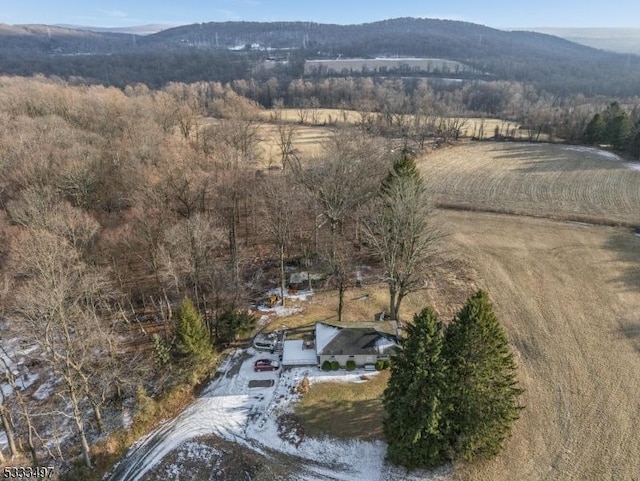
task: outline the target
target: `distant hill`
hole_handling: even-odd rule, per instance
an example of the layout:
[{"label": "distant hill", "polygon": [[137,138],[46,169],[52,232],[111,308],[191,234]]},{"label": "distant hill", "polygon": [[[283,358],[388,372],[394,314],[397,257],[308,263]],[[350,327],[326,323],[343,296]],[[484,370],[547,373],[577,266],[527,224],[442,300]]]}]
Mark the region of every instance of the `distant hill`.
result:
[{"label": "distant hill", "polygon": [[40,54],[68,54],[91,53],[109,53],[127,50],[131,47],[133,43],[130,35],[120,33],[102,32],[94,32],[76,29],[45,25],[16,25],[0,24],[0,53],[5,52],[25,55]]},{"label": "distant hill", "polygon": [[68,29],[83,30],[95,32],[122,33],[140,35],[150,35],[167,29],[176,27],[176,25],[160,24],[151,24],[126,27],[105,27],[85,26],[61,24],[55,26]]},{"label": "distant hill", "polygon": [[[585,94],[640,95],[640,57],[618,54],[596,49],[544,33],[519,31],[504,31],[466,22],[429,19],[399,18],[358,25],[338,25],[307,22],[214,22],[181,26],[146,35],[108,31],[92,31],[42,25],[0,26],[0,71],[23,75],[38,72],[66,77],[72,75],[117,85],[141,81],[156,86],[170,81],[223,80],[251,76],[262,60],[272,56],[291,59],[290,65],[279,73],[294,76],[303,75],[303,59],[324,59],[357,57],[404,56],[445,59],[471,66],[478,78],[524,81],[558,94],[577,92]],[[102,55],[110,55],[102,58],[77,58],[79,54]]]},{"label": "distant hill", "polygon": [[629,53],[640,55],[640,28],[547,28],[541,27],[532,29],[534,31],[548,34],[560,37],[570,41],[596,48],[621,53]]}]

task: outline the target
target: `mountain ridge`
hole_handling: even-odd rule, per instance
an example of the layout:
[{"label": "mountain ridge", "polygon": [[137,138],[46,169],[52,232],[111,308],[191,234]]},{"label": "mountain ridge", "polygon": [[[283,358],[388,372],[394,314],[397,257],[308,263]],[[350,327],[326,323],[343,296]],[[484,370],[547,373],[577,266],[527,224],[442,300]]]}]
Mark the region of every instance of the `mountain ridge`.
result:
[{"label": "mountain ridge", "polygon": [[[640,56],[607,52],[544,33],[518,30],[510,31],[455,20],[404,17],[354,25],[325,24],[312,22],[211,22],[177,26],[147,35],[128,33],[87,31],[51,26],[0,26],[0,72],[23,75],[39,73],[64,77],[74,76],[117,85],[139,82],[161,85],[169,81],[228,80],[252,77],[261,63],[268,58],[293,59],[288,67],[280,68],[279,75],[294,77],[303,75],[305,59],[396,57],[440,58],[461,62],[486,75],[477,78],[526,82],[562,95],[575,90],[587,95],[637,95],[640,90]],[[220,62],[213,68],[211,62]]]}]

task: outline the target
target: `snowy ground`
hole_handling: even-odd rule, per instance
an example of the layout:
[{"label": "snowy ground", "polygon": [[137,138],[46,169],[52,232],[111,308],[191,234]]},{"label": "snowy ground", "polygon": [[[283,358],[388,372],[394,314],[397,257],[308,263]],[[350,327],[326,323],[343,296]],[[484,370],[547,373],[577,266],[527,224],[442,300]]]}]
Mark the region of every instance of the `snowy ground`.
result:
[{"label": "snowy ground", "polygon": [[[289,479],[299,481],[403,481],[409,481],[445,479],[446,473],[407,473],[384,464],[385,443],[358,441],[346,442],[330,439],[296,438],[295,433],[279,434],[279,417],[292,411],[291,405],[297,400],[296,387],[306,375],[312,383],[326,381],[362,382],[358,371],[338,375],[324,372],[316,368],[295,368],[290,370],[270,372],[254,372],[253,365],[256,359],[274,357],[264,353],[238,351],[227,365],[227,370],[209,385],[200,398],[175,419],[168,422],[135,445],[107,479],[111,481],[138,481],[169,453],[179,448],[187,458],[192,450],[184,450],[184,443],[198,437],[212,434],[243,445],[266,456],[275,451],[288,455],[300,461],[300,467]],[[274,380],[274,386],[266,388],[249,388],[249,382],[253,380]],[[179,466],[173,466],[169,472],[176,472]]]},{"label": "snowy ground", "polygon": [[[298,313],[302,311],[302,308],[297,306],[287,306],[283,307],[279,301],[275,306],[269,307],[263,304],[257,307],[258,311],[269,314],[273,314],[277,317],[287,317]],[[305,301],[314,294],[312,290],[301,290],[290,292],[289,289],[284,289],[284,295],[285,301]],[[264,295],[268,297],[272,295],[280,296],[281,292],[280,288],[275,288],[266,292]]]},{"label": "snowy ground", "polygon": [[628,168],[633,170],[640,171],[640,163],[626,162],[623,158],[616,154],[612,152],[592,147],[582,146],[567,146],[566,149],[573,151],[589,153],[598,155],[609,160],[619,161],[624,163],[624,166]]}]

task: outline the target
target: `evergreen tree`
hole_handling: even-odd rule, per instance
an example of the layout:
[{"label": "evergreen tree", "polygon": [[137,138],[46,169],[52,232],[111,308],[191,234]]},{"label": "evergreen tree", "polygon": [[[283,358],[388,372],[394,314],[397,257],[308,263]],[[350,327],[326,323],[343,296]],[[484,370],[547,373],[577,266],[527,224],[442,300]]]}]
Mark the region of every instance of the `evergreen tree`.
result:
[{"label": "evergreen tree", "polygon": [[204,323],[200,314],[195,307],[190,299],[185,298],[181,304],[178,314],[178,323],[176,331],[176,347],[179,353],[185,356],[200,358],[206,357],[212,354],[212,347],[208,330]]},{"label": "evergreen tree", "polygon": [[384,431],[388,446],[387,456],[392,462],[411,468],[437,466],[445,462],[448,444],[444,427],[446,410],[443,400],[446,389],[445,367],[441,353],[443,342],[442,328],[435,313],[430,308],[424,308],[420,313],[415,315],[413,324],[408,325],[406,338],[400,341],[400,348],[391,365],[391,376],[384,394],[384,404],[387,415],[384,421]]},{"label": "evergreen tree", "polygon": [[230,342],[235,340],[238,335],[247,334],[253,330],[257,323],[257,317],[246,311],[236,310],[233,305],[229,308],[224,310],[217,320],[215,333],[216,337],[219,342]]},{"label": "evergreen tree", "polygon": [[606,126],[601,114],[600,113],[596,113],[586,127],[583,135],[583,139],[585,143],[593,145],[603,143],[605,136],[605,132]]},{"label": "evergreen tree", "polygon": [[628,150],[631,156],[635,159],[640,159],[640,130],[636,126],[636,131],[633,135],[628,147]]},{"label": "evergreen tree", "polygon": [[626,146],[631,134],[631,121],[628,115],[620,106],[617,102],[613,102],[603,114],[605,125],[606,123],[604,135],[607,143],[611,144],[616,149],[621,149]]},{"label": "evergreen tree", "polygon": [[524,391],[517,386],[515,361],[509,349],[507,337],[499,323],[486,293],[480,290],[469,299],[446,331],[443,352],[448,368],[449,393],[447,401],[451,407],[449,418],[449,440],[454,458],[462,457],[469,460],[479,457],[492,457],[499,452],[510,433],[513,422],[518,419],[521,408],[518,403],[518,396]]}]

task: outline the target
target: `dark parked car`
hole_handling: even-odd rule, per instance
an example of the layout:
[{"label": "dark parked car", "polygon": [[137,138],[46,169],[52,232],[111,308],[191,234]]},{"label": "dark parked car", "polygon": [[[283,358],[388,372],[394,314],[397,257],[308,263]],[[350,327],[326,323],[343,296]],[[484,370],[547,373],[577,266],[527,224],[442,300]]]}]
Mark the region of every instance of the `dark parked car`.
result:
[{"label": "dark parked car", "polygon": [[280,366],[279,362],[266,359],[258,359],[254,364],[254,371],[258,372],[261,371],[270,371],[277,370]]}]

